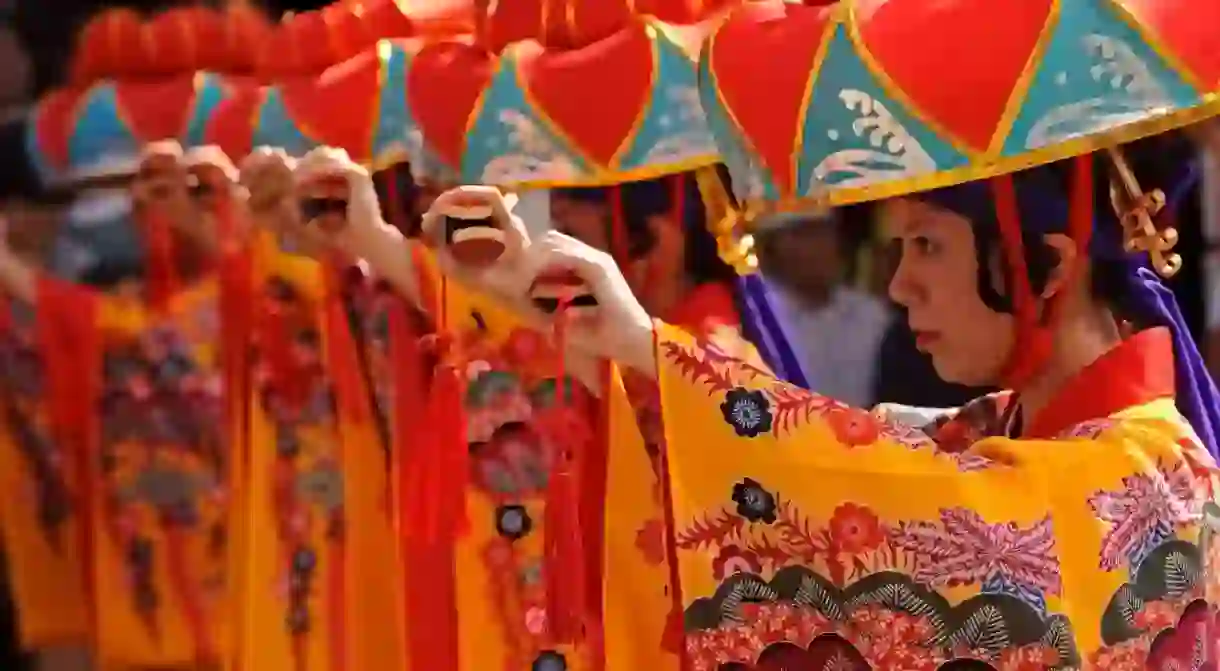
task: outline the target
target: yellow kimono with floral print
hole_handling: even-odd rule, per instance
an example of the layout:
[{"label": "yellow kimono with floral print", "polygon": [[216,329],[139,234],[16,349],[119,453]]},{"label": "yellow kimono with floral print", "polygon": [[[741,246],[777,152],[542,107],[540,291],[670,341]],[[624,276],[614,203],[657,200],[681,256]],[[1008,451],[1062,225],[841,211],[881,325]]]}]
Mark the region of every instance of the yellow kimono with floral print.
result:
[{"label": "yellow kimono with floral print", "polygon": [[227,649],[230,622],[227,616],[227,513],[232,487],[227,470],[231,464],[229,427],[225,425],[224,393],[215,344],[218,337],[217,285],[209,279],[176,294],[165,308],[153,311],[137,299],[98,295],[96,315],[103,355],[100,396],[96,401],[98,435],[89,462],[92,484],[88,495],[93,537],[91,562],[96,604],[96,655],[101,668],[164,667],[188,668],[221,662]]},{"label": "yellow kimono with floral print", "polygon": [[693,671],[809,669],[1141,669],[1216,668],[1220,506],[1215,503],[1216,466],[1173,405],[1173,351],[1167,331],[1155,329],[1135,335],[1067,383],[1047,410],[1023,422],[1022,440],[1009,439],[994,427],[1010,396],[987,397],[924,427],[906,426],[783,383],[756,366],[737,360],[667,325],[658,324],[656,355],[665,422],[685,617],[685,650]]},{"label": "yellow kimono with floral print", "polygon": [[14,305],[9,329],[0,342],[0,481],[0,524],[9,580],[17,616],[19,639],[23,649],[30,650],[57,645],[84,644],[90,641],[89,609],[83,595],[80,537],[81,511],[78,488],[80,465],[76,455],[59,445],[51,434],[46,393],[47,383],[34,328],[32,311]]},{"label": "yellow kimono with floral print", "polygon": [[[270,236],[262,235],[254,245],[255,318],[250,407],[241,590],[245,602],[238,667],[253,671],[356,671],[405,668],[398,561],[391,521],[385,447],[379,439],[366,388],[356,390],[365,409],[351,416],[333,381],[339,366],[353,365],[351,361],[332,362],[323,308],[327,287],[320,262],[280,251]],[[277,386],[285,373],[271,363],[282,355],[291,370],[291,385]],[[281,319],[275,332],[258,328],[259,319],[273,313]]]},{"label": "yellow kimono with floral print", "polygon": [[662,639],[669,611],[668,569],[656,552],[642,552],[638,540],[642,527],[662,517],[652,493],[652,470],[630,405],[616,374],[611,377],[609,388],[609,442],[604,509],[603,610],[605,638],[579,647],[551,645],[545,633],[544,524],[548,445],[530,422],[557,401],[555,377],[562,366],[546,336],[526,328],[493,302],[449,283],[445,290],[444,329],[458,338],[466,365],[467,438],[471,448],[471,481],[467,501],[469,532],[459,540],[456,558],[461,671],[496,669],[566,671],[665,671],[677,668],[677,656],[662,649]]}]

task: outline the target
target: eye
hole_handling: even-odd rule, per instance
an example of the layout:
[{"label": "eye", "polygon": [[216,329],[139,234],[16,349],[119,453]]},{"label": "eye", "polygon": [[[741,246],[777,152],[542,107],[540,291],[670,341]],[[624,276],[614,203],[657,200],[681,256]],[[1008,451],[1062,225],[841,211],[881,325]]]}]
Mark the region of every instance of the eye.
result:
[{"label": "eye", "polygon": [[926,236],[920,235],[909,238],[909,243],[910,247],[915,254],[923,256],[933,256],[940,252],[940,244]]}]

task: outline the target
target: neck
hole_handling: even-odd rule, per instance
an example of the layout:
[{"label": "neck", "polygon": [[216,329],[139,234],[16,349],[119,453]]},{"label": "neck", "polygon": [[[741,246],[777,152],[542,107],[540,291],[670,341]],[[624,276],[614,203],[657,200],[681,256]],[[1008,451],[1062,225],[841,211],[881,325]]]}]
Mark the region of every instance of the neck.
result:
[{"label": "neck", "polygon": [[1089,316],[1061,323],[1055,336],[1055,345],[1048,360],[1043,366],[1043,372],[1031,379],[1019,393],[1019,405],[1025,425],[1053,401],[1055,395],[1065,383],[1119,344],[1122,338],[1117,325],[1109,314]]},{"label": "neck", "polygon": [[643,294],[646,298],[648,313],[655,315],[668,315],[683,298],[694,288],[686,277],[671,277],[656,283],[652,286],[644,289]]}]

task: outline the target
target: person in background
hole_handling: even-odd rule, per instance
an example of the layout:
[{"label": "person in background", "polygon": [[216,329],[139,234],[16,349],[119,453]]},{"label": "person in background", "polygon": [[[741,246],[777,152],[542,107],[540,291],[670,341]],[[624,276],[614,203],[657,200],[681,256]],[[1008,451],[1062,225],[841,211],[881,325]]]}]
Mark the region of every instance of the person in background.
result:
[{"label": "person in background", "polygon": [[670,322],[698,333],[707,333],[719,328],[739,329],[740,319],[733,284],[736,274],[718,256],[714,238],[706,231],[706,216],[695,182],[685,174],[666,179],[632,183],[610,188],[570,188],[551,191],[552,220],[557,229],[615,256],[636,293],[653,314],[664,315]]},{"label": "person in background", "polygon": [[775,309],[781,321],[789,330],[788,339],[795,347],[809,387],[855,406],[869,406],[875,401],[874,392],[879,345],[893,318],[883,299],[851,285],[850,280],[855,239],[845,229],[844,212],[835,212],[832,216],[775,215],[763,221],[756,236],[761,268],[775,290]]}]

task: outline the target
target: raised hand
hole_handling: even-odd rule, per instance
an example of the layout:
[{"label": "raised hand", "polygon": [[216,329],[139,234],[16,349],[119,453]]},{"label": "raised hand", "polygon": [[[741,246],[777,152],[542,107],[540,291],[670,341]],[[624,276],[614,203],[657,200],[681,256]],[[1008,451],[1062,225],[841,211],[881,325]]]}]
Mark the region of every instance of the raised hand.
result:
[{"label": "raised hand", "polygon": [[133,206],[138,214],[154,213],[165,218],[174,225],[192,225],[198,222],[198,210],[190,197],[188,172],[183,149],[175,140],[152,142],[144,148],[139,167],[130,187]]},{"label": "raised hand", "polygon": [[461,186],[445,192],[438,196],[422,219],[423,242],[436,251],[436,258],[442,272],[467,287],[495,298],[515,311],[528,313],[524,292],[530,280],[524,254],[530,243],[528,233],[522,221],[511,212],[516,200],[514,196],[507,196],[493,186]]},{"label": "raised hand", "polygon": [[278,150],[258,150],[243,162],[243,183],[249,191],[249,206],[255,221],[292,240],[298,252],[321,256],[331,250],[338,250],[351,261],[362,260],[407,299],[419,305],[419,294],[409,241],[383,219],[372,178],[366,169],[353,161],[343,149],[323,147],[311,151],[297,163]]},{"label": "raised hand", "polygon": [[0,291],[17,300],[33,305],[37,298],[37,274],[35,269],[10,248],[8,222],[4,215],[0,213]]},{"label": "raised hand", "polygon": [[188,188],[192,199],[204,209],[213,211],[222,203],[226,202],[235,195],[240,173],[226,153],[215,145],[206,145],[188,150],[183,157],[188,179]]},{"label": "raised hand", "polygon": [[215,247],[220,240],[236,245],[242,232],[239,227],[243,219],[235,210],[239,205],[239,173],[229,157],[218,147],[213,144],[194,148],[186,152],[183,159],[187,174],[187,187],[192,202],[197,212],[197,225],[183,231],[208,247]]},{"label": "raised hand", "polygon": [[357,257],[363,257],[375,252],[375,246],[384,241],[382,236],[389,227],[383,219],[374,185],[370,173],[362,166],[354,162],[343,149],[323,147],[311,151],[301,159],[294,172],[296,203],[301,225],[325,235],[331,244]]},{"label": "raised hand", "polygon": [[[270,231],[282,239],[287,238],[298,245],[304,242],[305,233],[302,229],[296,202],[294,175],[296,161],[281,149],[276,148],[260,147],[242,160],[239,181],[247,193],[246,203],[250,218],[258,226]],[[324,249],[323,242],[319,239],[306,246],[319,250]]]},{"label": "raised hand", "polygon": [[614,259],[610,255],[562,233],[551,231],[530,245],[526,254],[526,274],[530,279],[527,294],[535,314],[554,321],[562,320],[567,344],[586,355],[609,358],[647,375],[655,374],[652,319],[636,298]]}]

